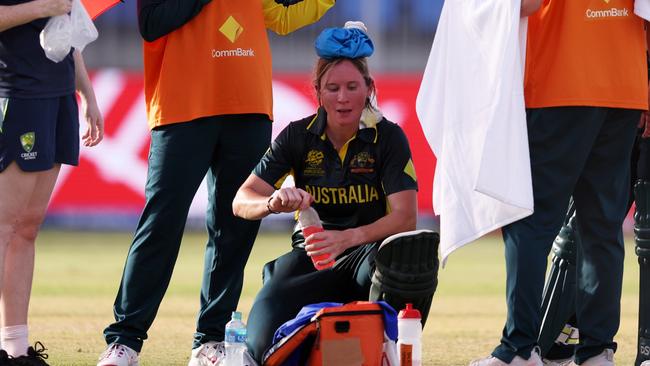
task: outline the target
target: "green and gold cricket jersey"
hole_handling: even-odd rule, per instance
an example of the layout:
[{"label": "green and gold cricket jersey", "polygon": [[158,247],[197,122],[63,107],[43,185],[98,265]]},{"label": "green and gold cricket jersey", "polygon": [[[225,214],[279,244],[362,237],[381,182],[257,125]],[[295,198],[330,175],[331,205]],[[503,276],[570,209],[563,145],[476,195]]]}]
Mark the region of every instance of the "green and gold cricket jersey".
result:
[{"label": "green and gold cricket jersey", "polygon": [[386,196],[400,191],[417,189],[416,177],[406,136],[398,125],[387,120],[377,113],[365,111],[356,136],[349,141],[337,152],[325,134],[327,115],[323,108],[319,108],[317,114],[289,124],[278,136],[255,169],[254,174],[278,189],[289,175],[293,176],[296,187],[304,189],[314,197],[313,207],[317,210],[325,229],[345,229],[369,224],[384,216],[388,210]]}]

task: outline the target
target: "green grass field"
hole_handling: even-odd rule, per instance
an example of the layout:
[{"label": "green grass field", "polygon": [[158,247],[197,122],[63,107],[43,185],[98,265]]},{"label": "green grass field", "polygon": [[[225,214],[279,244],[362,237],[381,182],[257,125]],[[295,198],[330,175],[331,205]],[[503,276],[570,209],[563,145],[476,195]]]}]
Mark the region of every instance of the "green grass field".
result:
[{"label": "green grass field", "polygon": [[[126,233],[104,233],[43,231],[38,239],[36,271],[30,313],[30,340],[42,340],[49,350],[51,365],[94,365],[105,346],[101,331],[112,319],[112,305],[121,274],[131,235]],[[471,359],[488,354],[498,342],[505,315],[503,247],[499,236],[493,236],[471,245],[452,255],[445,269],[440,271],[440,280],[424,335],[423,357],[425,365],[466,365]],[[203,250],[205,234],[186,234],[171,284],[141,354],[141,365],[186,365],[190,352],[191,342],[198,303]],[[632,365],[636,352],[636,333],[638,298],[638,267],[632,245],[633,241],[628,238],[626,269],[623,291],[621,327],[617,339],[619,347],[616,357],[619,365]],[[246,270],[245,286],[239,307],[246,316],[255,294],[261,285],[261,269],[263,264],[289,248],[289,234],[260,234]]]}]

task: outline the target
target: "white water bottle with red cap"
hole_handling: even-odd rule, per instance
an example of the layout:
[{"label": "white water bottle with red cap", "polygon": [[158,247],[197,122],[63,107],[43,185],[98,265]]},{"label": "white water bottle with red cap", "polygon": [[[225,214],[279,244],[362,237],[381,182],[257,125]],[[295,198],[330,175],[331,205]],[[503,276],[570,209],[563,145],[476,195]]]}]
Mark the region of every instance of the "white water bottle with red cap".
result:
[{"label": "white water bottle with red cap", "polygon": [[421,346],[422,331],[421,316],[419,311],[413,308],[412,304],[408,303],[405,308],[400,311],[398,315],[398,339],[397,346],[400,366],[421,366],[421,354],[422,344]]},{"label": "white water bottle with red cap", "polygon": [[[305,239],[315,233],[324,231],[318,214],[314,208],[309,207],[303,210],[299,210],[298,215],[298,221]],[[320,265],[316,262],[328,259],[330,255],[329,253],[325,253],[316,256],[312,256],[311,258],[314,265],[317,270],[323,270],[332,267],[334,263],[333,261],[325,265]]]}]

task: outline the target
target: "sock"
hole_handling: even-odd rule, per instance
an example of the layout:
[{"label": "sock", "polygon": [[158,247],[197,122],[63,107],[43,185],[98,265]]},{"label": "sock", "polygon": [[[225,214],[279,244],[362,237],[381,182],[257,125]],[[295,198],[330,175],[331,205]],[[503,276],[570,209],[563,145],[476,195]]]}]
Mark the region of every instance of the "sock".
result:
[{"label": "sock", "polygon": [[4,349],[10,356],[17,357],[22,356],[27,354],[27,348],[29,347],[28,340],[28,329],[27,325],[17,325],[13,326],[2,327],[0,331],[0,341]]}]

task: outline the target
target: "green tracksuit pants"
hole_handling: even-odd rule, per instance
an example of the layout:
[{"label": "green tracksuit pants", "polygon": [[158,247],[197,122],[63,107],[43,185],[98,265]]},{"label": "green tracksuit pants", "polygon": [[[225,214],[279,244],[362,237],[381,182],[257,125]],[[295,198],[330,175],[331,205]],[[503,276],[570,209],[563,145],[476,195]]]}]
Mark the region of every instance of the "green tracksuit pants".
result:
[{"label": "green tracksuit pants", "polygon": [[493,355],[508,363],[517,355],[527,359],[536,343],[541,321],[541,302],[548,256],[554,239],[562,225],[570,196],[574,197],[582,242],[577,251],[577,291],[576,295],[577,325],[580,330],[580,343],[576,350],[576,361],[581,362],[600,353],[606,348],[617,348],[613,338],[619,328],[621,290],[624,253],[622,230],[621,226],[626,215],[629,192],[630,156],[641,111],[596,107],[559,107],[527,110],[527,118],[534,199],[534,214],[503,228],[506,255],[507,277],[506,289],[508,313],[500,345],[494,350]]},{"label": "green tracksuit pants", "polygon": [[197,190],[207,173],[208,196],[207,223],[208,240],[206,246],[200,305],[193,348],[208,341],[223,341],[225,325],[237,306],[243,283],[243,271],[259,227],[259,221],[250,221],[234,217],[231,206],[234,195],[269,146],[271,134],[271,122],[266,115],[249,114],[209,117],[157,128],[152,131],[146,192],[146,202],[127,257],[122,279],[114,306],[115,322],[106,328],[104,333],[107,343],[118,342],[139,352],[166,292],[178,254],[190,205]]}]

